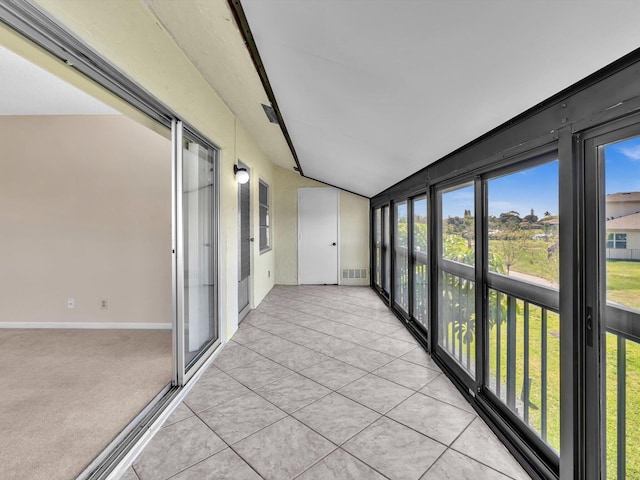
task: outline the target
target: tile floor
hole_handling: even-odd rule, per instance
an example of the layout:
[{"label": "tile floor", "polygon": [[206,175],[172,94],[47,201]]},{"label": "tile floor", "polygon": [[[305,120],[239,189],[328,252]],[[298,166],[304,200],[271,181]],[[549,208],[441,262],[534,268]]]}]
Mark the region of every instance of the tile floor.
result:
[{"label": "tile floor", "polygon": [[277,287],[242,323],[239,330],[123,478],[127,480],[198,480],[379,479],[474,479],[525,479],[529,477],[400,323],[369,288],[325,286]]}]

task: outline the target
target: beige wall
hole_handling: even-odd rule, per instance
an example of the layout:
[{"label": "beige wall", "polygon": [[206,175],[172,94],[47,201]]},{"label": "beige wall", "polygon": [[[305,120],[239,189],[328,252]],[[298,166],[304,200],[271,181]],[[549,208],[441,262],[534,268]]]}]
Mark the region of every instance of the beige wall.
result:
[{"label": "beige wall", "polygon": [[369,225],[370,204],[368,199],[340,190],[340,255],[341,269],[367,269],[367,278],[359,279],[342,279],[342,285],[369,285],[369,266],[370,262]]},{"label": "beige wall", "polygon": [[[223,339],[230,338],[237,328],[237,284],[238,274],[237,259],[238,249],[237,226],[237,188],[232,167],[239,157],[258,175],[270,180],[270,162],[247,134],[224,102],[215,92],[141,1],[89,2],[82,0],[42,0],[37,3],[88,45],[214,142],[221,149],[220,182],[220,239],[219,254],[221,335]],[[118,102],[109,95],[80,79],[62,63],[38,52],[5,28],[0,26],[0,43],[84,89],[89,90],[96,96],[119,108]],[[254,250],[254,275],[257,287],[253,289],[252,306],[260,301],[273,284],[273,274],[270,279],[262,269],[273,266],[273,254],[257,255]],[[257,201],[257,195],[253,195],[252,205]],[[258,215],[252,211],[254,220]],[[258,187],[255,181],[252,190]]]},{"label": "beige wall", "polygon": [[[237,187],[233,173],[233,164],[239,157],[252,171],[252,214],[253,236],[258,237],[258,178],[263,178],[272,188],[273,250],[260,255],[258,241],[254,242],[252,306],[256,306],[275,283],[297,283],[297,187],[322,185],[290,172],[291,178],[279,178],[281,168],[273,166],[220,97],[215,92],[141,1],[89,2],[82,0],[36,0],[42,7],[89,46],[214,142],[221,149],[220,182],[220,236],[219,261],[221,292],[220,299],[221,331],[223,339],[230,338],[237,328],[238,232]],[[158,127],[122,102],[85,79],[63,63],[30,44],[0,24],[0,43],[10,49],[140,121]],[[341,259],[344,266],[368,266],[368,212],[364,207],[369,201],[359,198],[345,201],[341,200],[347,210],[342,225],[344,249]],[[357,233],[357,239],[348,242],[347,235]],[[360,221],[353,220],[360,214],[364,214]]]},{"label": "beige wall", "polygon": [[[273,199],[275,230],[275,242],[277,246],[275,259],[276,283],[286,285],[298,285],[298,187],[311,187],[326,188],[327,185],[302,177],[296,173],[275,166],[275,187]],[[340,263],[342,268],[369,268],[369,200],[365,198],[340,190],[339,202],[340,206],[339,218],[340,224]],[[369,285],[368,278],[360,281],[351,281],[350,284]]]},{"label": "beige wall", "polygon": [[[171,145],[169,140],[123,116],[0,116],[0,222],[2,229],[0,292],[0,322],[62,322],[171,323],[171,230],[170,177]],[[75,298],[76,309],[67,309],[67,298]],[[108,310],[102,310],[99,303],[108,298]]]},{"label": "beige wall", "polygon": [[607,216],[615,218],[630,214],[640,212],[640,202],[607,202],[606,207],[607,212]]},{"label": "beige wall", "polygon": [[259,241],[259,179],[263,179],[272,189],[274,180],[274,166],[257,147],[243,127],[238,129],[238,158],[250,168],[251,235],[255,240],[251,245],[252,282],[253,290],[250,294],[250,303],[252,308],[256,307],[269,292],[275,283],[275,248],[260,254]]}]

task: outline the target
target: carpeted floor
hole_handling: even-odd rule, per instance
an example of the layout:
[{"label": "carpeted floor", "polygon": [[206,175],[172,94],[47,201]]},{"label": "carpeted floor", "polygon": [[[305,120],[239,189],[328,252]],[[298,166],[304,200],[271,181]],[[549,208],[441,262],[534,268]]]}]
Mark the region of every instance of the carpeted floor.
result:
[{"label": "carpeted floor", "polygon": [[0,331],[0,477],[4,479],[54,480],[75,478],[152,399],[170,380],[172,363],[171,330],[32,330],[12,329]]}]

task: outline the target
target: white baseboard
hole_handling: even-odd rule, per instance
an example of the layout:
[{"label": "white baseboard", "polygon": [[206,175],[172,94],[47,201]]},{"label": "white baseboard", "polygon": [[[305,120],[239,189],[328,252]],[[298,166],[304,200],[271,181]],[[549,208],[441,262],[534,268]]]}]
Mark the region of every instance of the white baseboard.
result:
[{"label": "white baseboard", "polygon": [[168,330],[172,329],[172,323],[129,323],[107,322],[0,322],[0,329],[141,329]]}]

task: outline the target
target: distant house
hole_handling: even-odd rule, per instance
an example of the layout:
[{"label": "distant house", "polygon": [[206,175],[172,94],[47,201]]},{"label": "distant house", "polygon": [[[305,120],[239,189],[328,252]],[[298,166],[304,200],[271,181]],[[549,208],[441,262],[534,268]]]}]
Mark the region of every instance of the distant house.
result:
[{"label": "distant house", "polygon": [[607,237],[606,251],[608,259],[619,259],[640,260],[640,192],[622,192],[607,195],[606,200],[606,211],[607,219],[606,223]]}]

